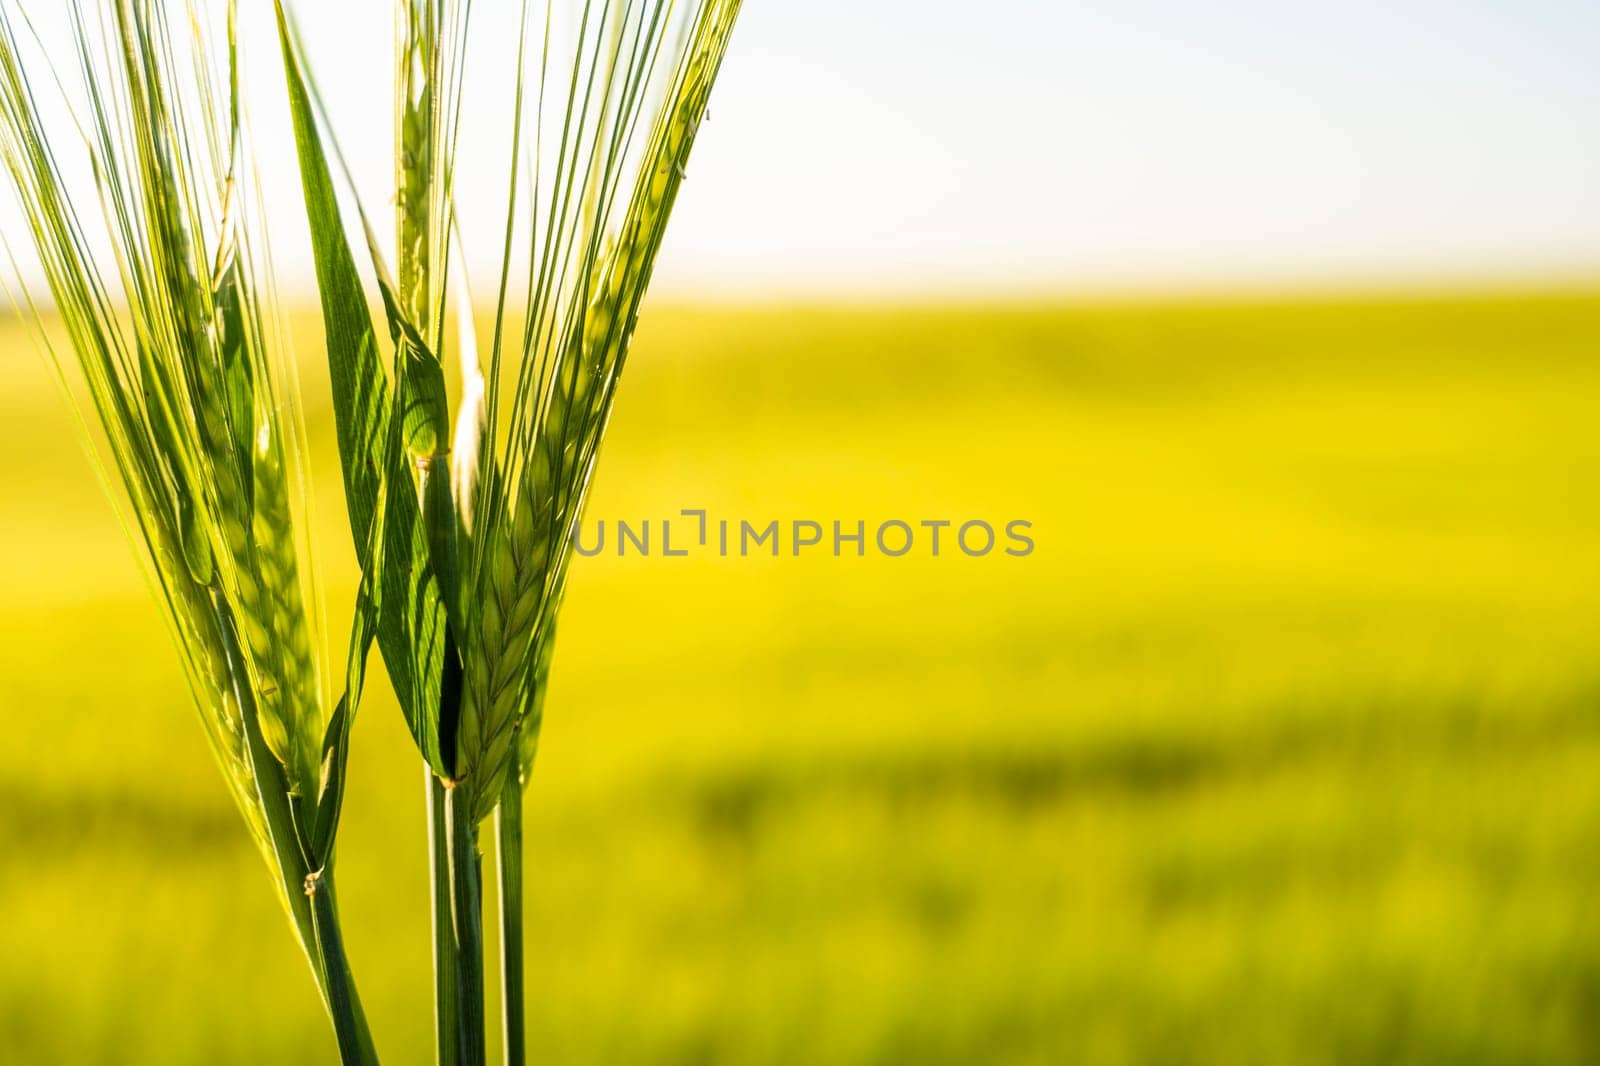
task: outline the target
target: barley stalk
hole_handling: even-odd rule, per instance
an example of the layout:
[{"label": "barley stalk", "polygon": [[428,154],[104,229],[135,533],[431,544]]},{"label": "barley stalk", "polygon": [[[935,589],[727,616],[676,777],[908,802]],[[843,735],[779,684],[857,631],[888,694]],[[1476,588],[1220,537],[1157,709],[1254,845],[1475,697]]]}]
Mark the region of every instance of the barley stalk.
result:
[{"label": "barley stalk", "polygon": [[[97,455],[125,498],[126,523],[145,547],[145,560],[225,779],[266,861],[329,1007],[345,1061],[376,1061],[342,948],[333,906],[331,856],[337,804],[321,774],[331,717],[321,690],[292,482],[297,461],[293,398],[279,396],[286,358],[267,338],[271,283],[250,251],[256,218],[244,189],[251,174],[239,100],[233,8],[228,9],[226,78],[211,61],[216,41],[192,9],[171,14],[167,0],[102,0],[92,17],[80,0],[68,2],[76,96],[14,1],[0,10],[0,157],[30,230],[31,242],[71,353],[51,349],[36,303],[25,295],[64,387],[75,366],[104,442]],[[111,266],[91,251],[94,225],[79,211],[62,163],[71,154],[92,179]],[[74,127],[60,132],[40,121],[38,87],[58,89],[73,111]],[[334,762],[341,763],[344,732],[336,738]]]}]

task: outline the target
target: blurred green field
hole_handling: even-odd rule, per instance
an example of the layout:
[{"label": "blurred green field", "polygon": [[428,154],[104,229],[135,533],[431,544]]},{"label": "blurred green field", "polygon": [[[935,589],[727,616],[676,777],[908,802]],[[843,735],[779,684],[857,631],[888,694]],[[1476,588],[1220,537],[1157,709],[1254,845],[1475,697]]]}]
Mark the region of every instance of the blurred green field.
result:
[{"label": "blurred green field", "polygon": [[[591,508],[591,519],[659,519],[691,506],[732,518],[1032,520],[1032,557],[580,559],[574,571],[529,819],[530,1038],[542,1063],[1587,1063],[1600,1057],[1600,293],[1492,297],[949,310],[657,310],[646,314]],[[13,322],[0,326],[0,412],[11,436],[0,481],[0,1060],[33,1063],[332,1061],[334,1047],[306,970],[212,765],[159,620],[44,369]],[[351,952],[386,1061],[421,1064],[432,1052],[421,768],[382,684],[364,710],[340,862]],[[336,579],[329,630],[343,632],[351,570],[327,413],[313,404],[323,568]]]}]

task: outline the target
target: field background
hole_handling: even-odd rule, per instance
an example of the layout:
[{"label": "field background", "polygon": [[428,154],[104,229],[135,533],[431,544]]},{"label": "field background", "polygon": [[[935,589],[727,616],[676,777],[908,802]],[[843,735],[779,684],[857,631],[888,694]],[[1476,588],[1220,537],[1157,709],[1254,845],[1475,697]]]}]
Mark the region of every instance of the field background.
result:
[{"label": "field background", "polygon": [[[1600,293],[983,309],[658,309],[646,314],[589,515],[655,520],[694,505],[728,517],[1033,520],[1038,549],[1031,558],[583,559],[576,564],[528,818],[531,1041],[542,1063],[1589,1063],[1600,1053]],[[0,1059],[17,1063],[331,1061],[334,1049],[307,971],[213,768],[161,624],[49,379],[15,323],[0,324],[0,532]],[[339,869],[351,954],[386,1062],[425,1063],[432,1047],[421,771],[379,672],[362,715]],[[326,409],[312,406],[323,567],[336,580],[329,630],[344,630],[351,568]]]}]

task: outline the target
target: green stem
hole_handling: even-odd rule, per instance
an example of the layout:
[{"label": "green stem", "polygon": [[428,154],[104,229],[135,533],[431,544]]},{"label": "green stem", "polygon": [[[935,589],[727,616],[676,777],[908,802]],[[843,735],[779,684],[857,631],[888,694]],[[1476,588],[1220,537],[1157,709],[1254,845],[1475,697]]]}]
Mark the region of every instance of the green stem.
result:
[{"label": "green stem", "polygon": [[448,788],[445,797],[445,820],[449,839],[450,901],[454,932],[457,1021],[460,1066],[484,1066],[486,1060],[481,888],[481,857],[478,850],[477,825],[472,819],[471,798],[463,788]]},{"label": "green stem", "polygon": [[245,736],[245,750],[254,776],[268,838],[299,939],[310,960],[320,992],[332,1016],[344,1063],[376,1064],[377,1058],[344,951],[333,898],[331,871],[323,871],[321,891],[307,891],[316,885],[310,874],[305,841],[308,837],[281,765],[271,753],[262,734],[254,695],[245,683],[248,674],[234,614],[218,588],[211,591],[219,637],[239,704]]},{"label": "green stem", "polygon": [[506,1066],[525,1066],[526,1046],[524,969],[522,783],[516,767],[512,767],[503,787],[497,812],[499,892],[502,982],[502,1004],[504,1059]]},{"label": "green stem", "polygon": [[374,1066],[378,1061],[349,966],[334,898],[331,869],[306,878],[306,895],[310,897],[316,946],[326,974],[327,1002],[333,1021],[342,1063],[348,1066]]},{"label": "green stem", "polygon": [[427,791],[433,932],[436,1050],[438,1066],[459,1066],[456,958],[451,910],[450,847],[445,818],[446,791],[443,784],[424,763]]}]

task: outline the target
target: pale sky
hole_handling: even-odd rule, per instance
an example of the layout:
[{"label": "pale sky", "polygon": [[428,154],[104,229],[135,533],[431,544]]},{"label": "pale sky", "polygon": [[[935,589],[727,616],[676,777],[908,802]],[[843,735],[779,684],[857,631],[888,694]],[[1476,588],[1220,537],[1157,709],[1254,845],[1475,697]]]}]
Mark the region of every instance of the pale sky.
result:
[{"label": "pale sky", "polygon": [[1064,2],[1060,0],[758,0],[748,5],[675,232],[671,277],[745,284],[999,286],[1026,279],[1041,287],[1318,279],[1600,271],[1600,4],[1590,0],[1281,0]]},{"label": "pale sky", "polygon": [[[1319,284],[1600,276],[1600,4],[1589,0],[1398,0],[1061,3],[1056,0],[747,0],[661,263],[657,284],[675,295],[862,295],[980,289],[987,292]],[[308,41],[343,138],[370,201],[381,203],[390,178],[390,0],[300,0]],[[465,167],[462,202],[504,203],[497,166]],[[262,163],[270,187],[297,191],[292,159],[280,154]],[[496,251],[489,230],[468,231],[471,258],[486,263]],[[289,283],[307,272],[303,256],[291,251],[280,265]]]}]

